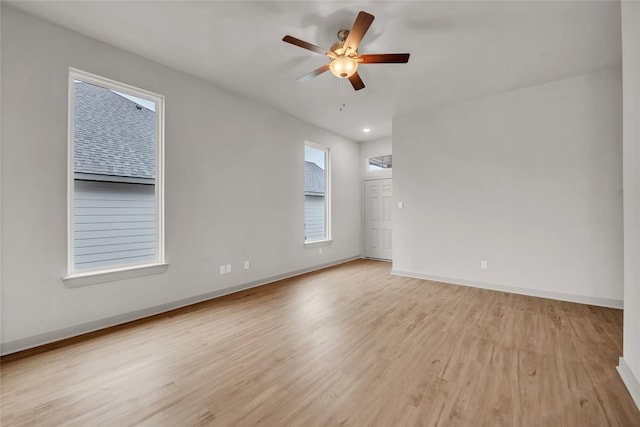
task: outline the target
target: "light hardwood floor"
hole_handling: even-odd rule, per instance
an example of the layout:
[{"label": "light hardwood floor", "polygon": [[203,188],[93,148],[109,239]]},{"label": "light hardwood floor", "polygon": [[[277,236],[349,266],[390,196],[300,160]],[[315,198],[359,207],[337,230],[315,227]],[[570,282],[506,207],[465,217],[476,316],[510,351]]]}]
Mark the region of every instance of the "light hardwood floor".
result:
[{"label": "light hardwood floor", "polygon": [[622,311],[391,276],[389,263],[362,260],[217,299],[36,351],[3,358],[1,368],[1,426],[127,426],[131,425],[166,426],[214,425],[219,426],[317,426],[322,425],[393,426],[640,426],[640,416],[615,369],[622,350]]}]

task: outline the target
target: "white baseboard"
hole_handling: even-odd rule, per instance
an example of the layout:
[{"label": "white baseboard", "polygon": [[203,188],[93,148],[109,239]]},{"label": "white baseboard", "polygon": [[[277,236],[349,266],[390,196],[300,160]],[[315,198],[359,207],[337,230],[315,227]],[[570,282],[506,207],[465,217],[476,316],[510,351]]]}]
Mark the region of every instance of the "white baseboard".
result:
[{"label": "white baseboard", "polygon": [[627,364],[623,357],[619,357],[619,364],[617,370],[624,383],[637,407],[640,409],[640,383]]},{"label": "white baseboard", "polygon": [[619,309],[623,309],[623,301],[619,300],[595,297],[540,290],[524,288],[495,284],[487,282],[479,282],[446,277],[436,276],[419,273],[396,270],[394,269],[390,274],[401,276],[428,280],[450,284],[466,286],[484,289],[538,297],[578,303]]},{"label": "white baseboard", "polygon": [[359,255],[298,270],[226,288],[164,304],[77,325],[70,327],[12,341],[0,344],[0,355],[5,355],[85,334],[151,316],[234,293],[322,269],[352,261],[361,258]]}]

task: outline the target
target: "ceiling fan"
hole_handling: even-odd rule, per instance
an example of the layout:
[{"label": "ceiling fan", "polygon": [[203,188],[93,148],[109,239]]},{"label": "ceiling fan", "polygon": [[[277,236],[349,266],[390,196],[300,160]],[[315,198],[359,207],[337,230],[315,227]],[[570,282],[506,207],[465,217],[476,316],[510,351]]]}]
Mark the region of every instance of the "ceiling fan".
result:
[{"label": "ceiling fan", "polygon": [[298,81],[306,81],[329,70],[335,76],[342,79],[348,79],[356,91],[364,88],[365,86],[357,71],[359,64],[390,63],[408,63],[410,53],[382,54],[358,54],[358,48],[361,41],[374,19],[373,15],[360,10],[351,30],[342,29],[337,34],[339,41],[333,44],[329,50],[320,47],[289,35],[284,36],[283,41],[329,57],[330,62],[299,78]]}]

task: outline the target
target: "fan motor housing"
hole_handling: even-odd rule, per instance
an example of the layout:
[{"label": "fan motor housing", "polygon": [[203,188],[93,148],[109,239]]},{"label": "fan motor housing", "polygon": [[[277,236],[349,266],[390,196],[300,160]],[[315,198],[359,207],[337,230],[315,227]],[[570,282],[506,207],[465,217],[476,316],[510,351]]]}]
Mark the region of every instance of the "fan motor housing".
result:
[{"label": "fan motor housing", "polygon": [[337,34],[338,39],[342,42],[344,42],[348,36],[350,32],[350,31],[346,29],[342,29],[338,31]]},{"label": "fan motor housing", "polygon": [[342,29],[336,33],[339,41],[333,44],[330,49],[334,53],[339,56],[344,55],[351,57],[357,57],[357,51],[348,49],[345,49],[344,45],[347,38],[350,32],[350,30]]}]

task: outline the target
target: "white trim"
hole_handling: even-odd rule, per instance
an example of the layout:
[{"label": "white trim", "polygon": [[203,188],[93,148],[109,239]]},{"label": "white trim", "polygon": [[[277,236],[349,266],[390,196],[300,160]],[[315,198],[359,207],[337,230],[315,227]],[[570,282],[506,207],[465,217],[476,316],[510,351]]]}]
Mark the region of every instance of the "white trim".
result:
[{"label": "white trim", "polygon": [[165,273],[169,265],[165,263],[152,263],[150,264],[139,264],[128,266],[104,270],[92,271],[76,273],[65,276],[62,279],[67,287],[72,288],[98,284],[156,274]]},{"label": "white trim", "polygon": [[332,239],[322,239],[324,240],[306,241],[304,243],[304,247],[307,248],[311,248],[320,246],[324,246],[331,245],[332,243]]},{"label": "white trim", "polygon": [[331,177],[332,173],[332,166],[331,151],[330,147],[326,147],[326,156],[325,160],[326,164],[326,169],[325,174],[326,180],[325,184],[326,218],[326,239],[324,240],[331,241],[332,239],[332,214],[331,216],[332,208],[332,189],[331,185],[332,181]]},{"label": "white trim", "polygon": [[401,276],[434,281],[448,284],[465,286],[484,289],[504,292],[550,299],[612,308],[623,309],[623,301],[619,300],[595,297],[532,289],[497,284],[486,282],[480,282],[469,280],[430,275],[419,273],[403,271],[392,269],[391,274]]},{"label": "white trim", "polygon": [[293,277],[360,259],[358,255],[282,274],[226,288],[164,304],[82,324],[16,340],[0,344],[0,355],[5,355],[92,332],[137,320],[219,297]]},{"label": "white trim", "polygon": [[619,364],[617,370],[638,409],[640,409],[640,383],[622,356],[619,359]]},{"label": "white trim", "polygon": [[79,173],[74,173],[74,180],[97,181],[101,182],[124,183],[140,184],[149,185],[155,185],[155,180],[156,179],[127,177],[106,175],[95,174]]},{"label": "white trim", "polygon": [[[325,152],[325,192],[324,196],[325,200],[325,234],[324,238],[307,242],[305,240],[305,245],[309,244],[326,242],[332,240],[331,227],[331,193],[332,195],[331,186],[331,147],[321,145],[305,139],[304,146],[308,146]],[[306,159],[302,160],[306,162]]]},{"label": "white trim", "polygon": [[164,163],[165,147],[165,98],[161,95],[153,94],[157,97],[156,104],[156,182],[155,188],[156,210],[156,220],[157,224],[156,231],[156,236],[157,264],[165,264],[165,222],[164,199],[165,177]]},{"label": "white trim", "polygon": [[377,261],[392,263],[392,260],[388,259],[379,258],[371,257],[364,256],[363,259],[365,259]]},{"label": "white trim", "polygon": [[74,252],[73,235],[74,221],[73,217],[74,207],[74,183],[75,165],[74,150],[74,99],[75,95],[74,88],[74,74],[70,68],[68,76],[68,124],[67,135],[68,139],[67,150],[67,237],[67,272],[68,274],[74,271]]},{"label": "white trim", "polygon": [[364,177],[362,178],[363,184],[364,186],[364,182],[369,181],[374,181],[381,180],[392,179],[392,177],[391,176],[387,177],[379,176],[373,176],[369,177]]},{"label": "white trim", "polygon": [[[70,66],[69,70],[70,76],[70,83],[73,82],[75,75],[76,79],[92,84],[103,87],[137,97],[151,100],[156,102],[156,112],[159,117],[159,114],[158,108],[163,106],[158,103],[164,104],[164,96],[154,92],[143,89],[124,83],[74,68]],[[72,94],[74,89],[69,89]]]},{"label": "white trim", "polygon": [[[84,286],[72,284],[79,278],[93,277],[97,278],[101,276],[105,278],[118,277],[112,275],[113,271],[133,271],[137,266],[144,270],[149,267],[148,263],[131,266],[124,266],[113,269],[84,272],[74,271],[73,213],[74,208],[74,81],[78,80],[98,86],[155,102],[156,132],[156,173],[155,184],[156,246],[156,260],[150,265],[165,265],[164,218],[164,104],[165,100],[164,96],[153,92],[70,67],[68,77],[68,115],[67,198],[67,275],[63,279],[68,286]],[[79,282],[101,283],[119,279],[99,280],[99,281],[84,279]],[[144,275],[154,273],[148,272]],[[110,274],[105,275],[105,271]]]}]

